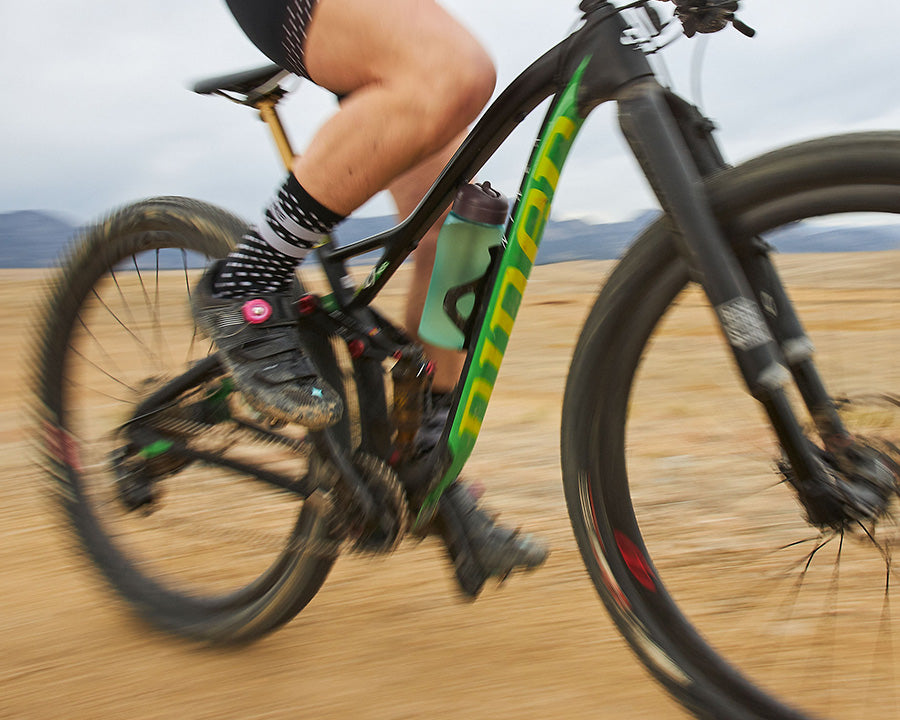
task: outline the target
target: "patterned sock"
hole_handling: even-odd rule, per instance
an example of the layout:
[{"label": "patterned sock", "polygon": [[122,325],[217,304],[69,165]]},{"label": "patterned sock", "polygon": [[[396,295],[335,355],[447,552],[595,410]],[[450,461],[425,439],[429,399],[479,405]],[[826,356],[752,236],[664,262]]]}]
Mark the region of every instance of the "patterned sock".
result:
[{"label": "patterned sock", "polygon": [[265,212],[263,222],[248,229],[237,248],[229,255],[223,268],[214,282],[214,291],[217,296],[225,298],[238,298],[253,294],[279,292],[289,287],[295,268],[318,243],[343,217],[325,207],[307,193],[291,173]]}]

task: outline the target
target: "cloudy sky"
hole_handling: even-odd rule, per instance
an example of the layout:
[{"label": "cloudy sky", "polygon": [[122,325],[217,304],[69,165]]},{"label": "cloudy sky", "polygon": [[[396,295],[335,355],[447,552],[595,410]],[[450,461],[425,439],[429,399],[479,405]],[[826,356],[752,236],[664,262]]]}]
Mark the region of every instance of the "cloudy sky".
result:
[{"label": "cloudy sky", "polygon": [[[0,137],[0,212],[28,209],[51,210],[81,223],[127,201],[159,194],[178,194],[201,198],[253,218],[284,174],[265,131],[251,110],[187,91],[192,80],[261,65],[265,60],[236,27],[222,0],[95,0],[77,3],[70,0],[0,0],[0,71],[4,96]],[[699,41],[682,39],[664,54],[676,90],[692,98],[697,85],[692,68],[699,47],[704,57],[699,85],[705,110],[718,124],[727,156],[734,162],[786,143],[838,131],[900,127],[900,3],[895,0],[744,0],[741,18],[759,31],[752,41],[731,30]],[[603,108],[587,123],[561,181],[553,214],[557,217],[588,216],[602,220],[624,219],[653,203],[615,131],[611,110]],[[445,0],[493,53],[502,86],[522,70],[534,57],[560,40],[577,20],[577,0]],[[284,105],[284,120],[298,147],[335,108],[330,96],[306,82]],[[510,194],[515,192],[539,118],[534,116],[480,175]],[[380,196],[359,212],[370,215],[390,212],[388,201]]]}]

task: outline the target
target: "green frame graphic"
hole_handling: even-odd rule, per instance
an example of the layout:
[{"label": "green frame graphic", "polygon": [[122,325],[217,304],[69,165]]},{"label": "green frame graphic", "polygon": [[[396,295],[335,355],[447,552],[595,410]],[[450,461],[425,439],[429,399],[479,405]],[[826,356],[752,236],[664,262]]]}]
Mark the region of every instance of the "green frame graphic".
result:
[{"label": "green frame graphic", "polygon": [[459,474],[474,448],[512,330],[550,213],[552,201],[565,162],[585,119],[578,111],[579,88],[590,57],[585,57],[566,87],[556,98],[532,157],[520,199],[517,204],[484,320],[476,338],[461,395],[448,440],[452,461],[437,487],[429,494],[423,507],[423,514],[437,502],[441,495]]}]

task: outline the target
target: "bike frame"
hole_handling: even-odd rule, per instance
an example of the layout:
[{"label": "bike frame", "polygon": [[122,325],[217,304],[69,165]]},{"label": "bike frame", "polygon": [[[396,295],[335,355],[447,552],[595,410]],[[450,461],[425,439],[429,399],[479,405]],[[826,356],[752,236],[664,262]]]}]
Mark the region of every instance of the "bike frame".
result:
[{"label": "bike frame", "polygon": [[[466,329],[466,360],[442,440],[422,466],[397,470],[425,489],[419,522],[428,520],[443,492],[458,475],[474,448],[549,215],[558,180],[579,131],[592,109],[608,101],[617,101],[622,131],[673,227],[682,255],[709,298],[750,393],[763,404],[796,475],[796,486],[809,510],[814,492],[803,491],[821,482],[821,470],[783,389],[792,375],[828,449],[852,444],[812,363],[811,346],[760,241],[738,253],[729,245],[714,215],[704,184],[704,177],[725,165],[711,133],[712,126],[696,109],[659,85],[640,45],[626,38],[629,27],[618,8],[605,0],[582,0],[583,25],[524,70],[485,112],[413,213],[393,229],[337,248],[329,239],[316,249],[332,292],[321,299],[320,321],[349,341],[360,389],[364,445],[383,454],[390,446],[381,362],[391,355],[410,360],[413,342],[370,308],[372,301],[450,204],[460,186],[470,181],[518,125],[545,100],[552,97],[506,229],[502,253],[494,255]],[[287,165],[293,155],[273,107],[282,94],[275,71],[256,89],[256,106],[270,126]],[[361,483],[332,429],[319,434],[321,446],[351,484],[361,490]],[[382,254],[366,280],[358,285],[348,277],[346,262],[377,249]],[[753,288],[761,287],[764,278],[766,291],[779,299],[779,317],[764,316]],[[202,92],[216,91],[212,80]],[[640,0],[627,7],[641,7],[647,3]]]}]

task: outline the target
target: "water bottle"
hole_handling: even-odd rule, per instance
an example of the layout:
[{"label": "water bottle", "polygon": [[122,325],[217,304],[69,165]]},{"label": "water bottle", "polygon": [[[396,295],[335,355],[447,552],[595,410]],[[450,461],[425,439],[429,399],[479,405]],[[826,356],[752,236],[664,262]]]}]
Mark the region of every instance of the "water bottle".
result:
[{"label": "water bottle", "polygon": [[461,350],[465,341],[463,328],[474,307],[476,285],[487,270],[490,262],[490,249],[500,243],[508,212],[508,200],[485,182],[481,184],[469,184],[460,189],[438,237],[434,267],[419,327],[419,337],[424,341],[438,347]]}]

